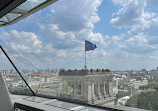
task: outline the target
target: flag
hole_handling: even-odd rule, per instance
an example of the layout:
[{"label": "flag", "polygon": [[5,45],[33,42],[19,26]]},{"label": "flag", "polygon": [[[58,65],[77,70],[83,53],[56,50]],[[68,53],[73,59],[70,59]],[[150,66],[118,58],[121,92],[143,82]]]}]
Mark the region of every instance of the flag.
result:
[{"label": "flag", "polygon": [[96,45],[88,41],[85,41],[85,51],[94,50],[96,47],[97,49]]}]

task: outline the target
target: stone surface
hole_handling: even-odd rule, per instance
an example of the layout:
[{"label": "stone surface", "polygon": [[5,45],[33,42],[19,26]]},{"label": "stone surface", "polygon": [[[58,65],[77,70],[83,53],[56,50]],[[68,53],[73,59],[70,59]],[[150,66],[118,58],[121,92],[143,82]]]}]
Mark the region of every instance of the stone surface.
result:
[{"label": "stone surface", "polygon": [[[93,104],[97,102],[98,101],[105,100],[109,97],[116,96],[114,95],[113,94],[113,86],[112,82],[114,81],[113,79],[114,75],[110,72],[106,70],[102,70],[96,69],[98,70],[60,70],[59,75],[60,79],[61,77],[61,82],[68,83],[67,86],[68,87],[72,90],[73,90],[73,93],[67,93],[63,94],[66,95],[63,97],[68,97],[69,94],[69,98],[79,100],[84,102]],[[62,92],[61,95],[63,95]]]}]

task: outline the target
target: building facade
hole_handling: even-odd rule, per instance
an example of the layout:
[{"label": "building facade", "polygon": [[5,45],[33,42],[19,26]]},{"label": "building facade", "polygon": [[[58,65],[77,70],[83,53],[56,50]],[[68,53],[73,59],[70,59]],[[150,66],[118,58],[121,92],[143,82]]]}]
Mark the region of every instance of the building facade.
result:
[{"label": "building facade", "polygon": [[132,83],[133,84],[135,89],[139,89],[140,86],[144,86],[148,84],[148,80],[145,78],[143,80],[131,79],[130,78],[130,83]]},{"label": "building facade", "polygon": [[115,94],[116,96],[116,91],[117,85],[116,81],[113,79],[114,75],[107,70],[103,70],[96,69],[98,70],[94,70],[90,69],[92,70],[60,70],[59,74],[60,82],[63,84],[59,86],[61,90],[59,91],[61,96],[64,98],[69,98],[93,104],[98,102],[106,100],[110,98],[114,98]]}]

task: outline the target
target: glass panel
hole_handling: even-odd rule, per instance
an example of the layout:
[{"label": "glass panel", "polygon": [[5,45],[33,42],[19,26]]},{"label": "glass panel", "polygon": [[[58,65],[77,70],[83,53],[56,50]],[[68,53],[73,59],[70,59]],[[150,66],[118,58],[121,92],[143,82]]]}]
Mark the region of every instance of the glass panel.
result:
[{"label": "glass panel", "polygon": [[18,8],[26,10],[30,10],[34,8],[44,2],[48,0],[28,0],[26,1],[22,4],[19,6],[18,7]]},{"label": "glass panel", "polygon": [[9,13],[5,15],[6,19],[8,16],[9,21],[11,21],[15,19],[21,15],[22,14],[17,14]]},{"label": "glass panel", "polygon": [[[139,108],[133,110],[144,109],[158,111],[158,66],[156,69],[156,65],[158,62],[158,44],[157,35],[158,23],[157,10],[155,9],[150,10],[147,4],[147,0],[139,1],[141,0],[129,0],[123,3],[123,0],[100,0],[96,0],[87,2],[87,0],[66,0],[63,2],[62,0],[47,9],[35,14],[33,18],[28,19],[32,22],[25,21],[19,25],[12,26],[12,31],[8,31],[8,28],[0,37],[0,41],[11,57],[31,88],[38,94],[75,101],[79,101],[85,103],[98,105],[107,107],[122,108],[126,110],[130,110],[130,108]],[[11,67],[8,68],[9,65],[3,65],[6,59],[0,54],[0,56],[2,63],[1,68],[10,92],[14,94],[23,94],[30,95],[30,92],[28,88],[20,78],[15,70]],[[23,4],[17,8],[29,10],[46,1],[47,0],[28,0]],[[92,43],[88,43],[87,50],[94,50],[87,52],[87,68],[83,66],[84,62],[85,44],[85,39],[89,39]],[[5,16],[12,20],[21,15],[9,13]],[[28,101],[44,101],[40,99],[29,98]],[[48,105],[64,106],[59,101],[57,105],[53,102]],[[65,103],[65,108],[70,105]],[[6,22],[6,17],[2,19]],[[148,9],[144,9],[147,5]],[[21,24],[25,26],[20,27]],[[103,35],[109,33],[109,35]]]},{"label": "glass panel", "polygon": [[0,21],[8,22],[7,18],[4,16],[1,18],[0,17]]},{"label": "glass panel", "polygon": [[[28,95],[32,96],[32,93],[31,92],[26,85],[19,75],[14,69],[8,60],[2,52],[0,49],[1,64],[3,64],[3,67],[1,67],[1,71],[0,69],[2,75],[3,75],[5,81],[7,86],[8,86],[8,89],[10,93],[15,94],[24,95]],[[23,75],[25,74],[23,73],[22,73]],[[26,78],[24,75],[25,79],[26,79]]]},{"label": "glass panel", "polygon": [[4,22],[0,22],[0,25],[5,24]]}]

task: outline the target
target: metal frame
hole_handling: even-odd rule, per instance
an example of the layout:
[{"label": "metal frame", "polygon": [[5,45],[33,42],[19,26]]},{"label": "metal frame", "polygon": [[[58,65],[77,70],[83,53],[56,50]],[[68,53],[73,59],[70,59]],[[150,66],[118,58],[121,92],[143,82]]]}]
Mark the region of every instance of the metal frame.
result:
[{"label": "metal frame", "polygon": [[[1,27],[13,24],[23,19],[28,16],[29,16],[38,11],[50,5],[51,4],[55,3],[55,2],[59,0],[48,0],[46,1],[34,8],[29,11],[28,11],[25,13],[24,13],[20,16],[13,20],[0,25],[0,27]],[[16,7],[15,7],[13,11],[10,12],[16,12],[14,10],[16,10]]]},{"label": "metal frame", "polygon": [[35,92],[34,92],[24,78],[20,72],[10,58],[5,51],[1,45],[0,44],[0,48],[9,61],[17,72],[22,79],[30,90],[32,92],[33,96],[36,96]]},{"label": "metal frame", "polygon": [[0,11],[0,19],[2,17],[14,9],[21,4],[27,0],[15,0],[13,1],[6,6],[6,7],[1,10]]},{"label": "metal frame", "polygon": [[[56,99],[60,101],[66,102],[74,104],[83,105],[81,106],[86,106],[94,108],[102,109],[108,111],[125,111],[123,110],[122,110],[114,108],[107,107],[95,105],[90,104],[81,102],[79,101],[74,101],[69,99],[59,98],[53,98],[49,96],[45,96],[39,95],[37,96],[40,97],[52,99]],[[43,110],[31,107],[32,106],[25,105],[20,103],[16,103],[15,101],[14,106],[14,108],[17,108],[29,111],[43,111]]]},{"label": "metal frame", "polygon": [[18,103],[14,103],[14,109],[20,109],[28,111],[45,111],[40,109],[39,109],[25,105]]},{"label": "metal frame", "polygon": [[38,94],[35,96],[39,97],[51,99],[56,99],[60,101],[67,102],[74,104],[80,104],[78,105],[88,106],[93,108],[94,107],[95,108],[107,110],[114,111],[125,111],[120,109],[108,107],[96,105],[95,104],[91,104],[78,100],[73,100],[65,98],[55,97],[47,95]]}]

